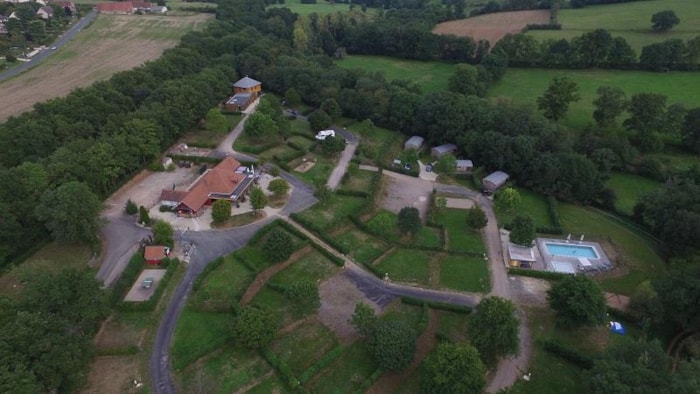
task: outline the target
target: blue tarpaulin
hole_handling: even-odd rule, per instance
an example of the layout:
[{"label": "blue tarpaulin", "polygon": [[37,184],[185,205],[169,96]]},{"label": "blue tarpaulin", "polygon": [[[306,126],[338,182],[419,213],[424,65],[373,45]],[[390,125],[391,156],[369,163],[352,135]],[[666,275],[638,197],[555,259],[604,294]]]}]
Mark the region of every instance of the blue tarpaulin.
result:
[{"label": "blue tarpaulin", "polygon": [[611,332],[622,335],[625,335],[626,330],[622,324],[618,322],[611,321],[609,324]]}]

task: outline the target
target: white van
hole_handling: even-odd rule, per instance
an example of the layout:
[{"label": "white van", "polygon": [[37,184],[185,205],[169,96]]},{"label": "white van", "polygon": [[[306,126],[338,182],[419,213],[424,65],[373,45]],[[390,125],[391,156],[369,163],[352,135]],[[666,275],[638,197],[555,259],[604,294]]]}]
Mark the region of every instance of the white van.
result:
[{"label": "white van", "polygon": [[334,130],[321,130],[323,131],[319,131],[315,137],[318,140],[324,140],[328,137],[335,137],[335,133]]}]

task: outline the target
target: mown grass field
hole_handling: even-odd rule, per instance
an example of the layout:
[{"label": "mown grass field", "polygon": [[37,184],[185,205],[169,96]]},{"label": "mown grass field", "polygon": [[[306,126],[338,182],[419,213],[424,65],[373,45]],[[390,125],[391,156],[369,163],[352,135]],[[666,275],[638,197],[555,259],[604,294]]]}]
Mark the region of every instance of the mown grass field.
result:
[{"label": "mown grass field", "polygon": [[[639,54],[643,46],[673,38],[687,40],[700,34],[700,9],[696,0],[649,0],[626,3],[593,6],[577,9],[563,9],[559,11],[558,22],[563,26],[561,31],[531,31],[526,33],[540,39],[550,39],[569,38],[580,35],[588,31],[601,28],[610,31],[613,36],[622,36]],[[674,10],[681,22],[669,32],[655,33],[651,31],[651,18],[653,14],[665,10]]]},{"label": "mown grass field", "polygon": [[419,285],[428,286],[430,277],[430,270],[429,263],[433,256],[433,253],[410,249],[398,249],[376,264],[378,270],[388,273],[390,279],[394,281],[409,283],[414,283]]},{"label": "mown grass field", "polygon": [[448,249],[451,251],[461,252],[484,253],[485,249],[480,232],[474,231],[470,229],[466,226],[466,219],[467,211],[462,209],[456,209],[446,208],[439,211],[435,216],[436,222],[445,226],[447,232],[448,242]]},{"label": "mown grass field", "polygon": [[379,56],[351,55],[343,58],[335,63],[340,67],[350,69],[360,69],[365,71],[374,73],[376,72],[383,73],[387,80],[403,79],[407,79],[418,84],[422,89],[424,93],[447,90],[449,77],[453,74],[456,65],[440,62],[407,60],[395,58]]},{"label": "mown grass field", "polygon": [[617,198],[615,208],[620,212],[630,216],[633,214],[633,209],[639,198],[643,194],[651,192],[660,188],[662,184],[651,179],[631,174],[617,173],[613,173],[606,185],[614,190]]},{"label": "mown grass field", "polygon": [[544,196],[525,189],[520,188],[516,190],[519,192],[521,198],[521,202],[519,206],[511,211],[507,212],[496,210],[496,214],[499,225],[503,225],[511,222],[516,216],[524,214],[528,215],[533,218],[536,227],[549,227],[553,226],[546,199]]},{"label": "mown grass field", "polygon": [[[691,88],[698,82],[698,74],[690,72],[657,73],[638,71],[580,70],[513,69],[509,67],[503,79],[489,90],[488,96],[494,99],[503,98],[511,100],[517,104],[531,107],[536,109],[536,98],[544,93],[553,78],[566,76],[575,82],[578,86],[581,100],[570,105],[566,118],[561,121],[564,125],[579,129],[590,123],[594,123],[592,116],[594,109],[593,101],[597,98],[597,89],[601,86],[612,86],[621,88],[626,94],[628,98],[637,93],[656,93],[668,96],[667,104],[679,103],[689,108],[700,106],[700,90]],[[623,114],[619,119],[620,123],[627,116]]]},{"label": "mown grass field", "polygon": [[448,256],[440,261],[440,286],[449,289],[462,291],[488,293],[490,290],[490,284],[489,271],[487,263],[483,258],[479,257],[455,256]]}]

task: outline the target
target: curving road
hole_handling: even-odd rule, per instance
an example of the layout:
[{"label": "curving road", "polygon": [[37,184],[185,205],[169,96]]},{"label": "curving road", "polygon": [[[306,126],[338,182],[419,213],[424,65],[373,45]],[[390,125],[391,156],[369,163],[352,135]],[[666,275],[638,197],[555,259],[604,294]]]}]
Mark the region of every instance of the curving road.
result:
[{"label": "curving road", "polygon": [[86,16],[81,19],[69,29],[56,41],[48,46],[57,48],[54,50],[48,49],[44,50],[37,54],[28,61],[0,73],[0,82],[20,74],[37,65],[57,51],[69,41],[83,28],[92,22],[97,17],[97,13],[93,8]]}]

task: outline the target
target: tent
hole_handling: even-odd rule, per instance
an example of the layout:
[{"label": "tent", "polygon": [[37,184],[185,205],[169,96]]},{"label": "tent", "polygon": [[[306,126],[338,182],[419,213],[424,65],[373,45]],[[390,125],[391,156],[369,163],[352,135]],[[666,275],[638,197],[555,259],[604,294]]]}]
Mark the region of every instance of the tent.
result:
[{"label": "tent", "polygon": [[622,335],[625,335],[626,331],[624,327],[621,323],[612,321],[609,324],[611,332]]}]

